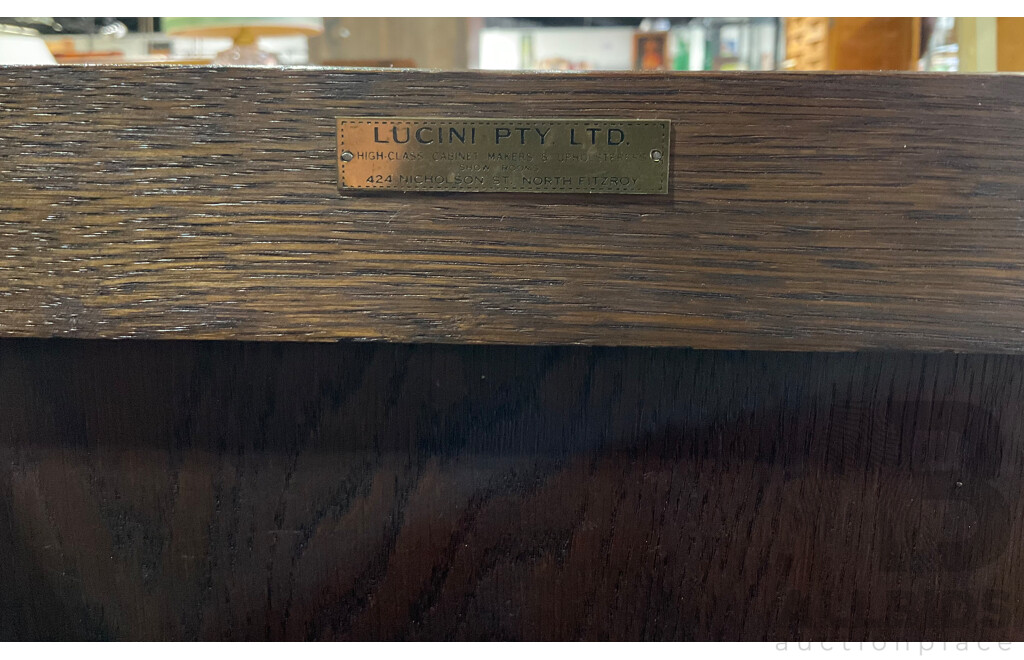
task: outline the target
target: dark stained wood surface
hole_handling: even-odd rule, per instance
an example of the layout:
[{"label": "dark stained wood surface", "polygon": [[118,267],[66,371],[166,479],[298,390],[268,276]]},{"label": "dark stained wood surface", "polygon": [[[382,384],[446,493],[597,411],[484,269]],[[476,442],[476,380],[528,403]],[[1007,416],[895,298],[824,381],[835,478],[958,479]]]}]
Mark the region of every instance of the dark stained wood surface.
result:
[{"label": "dark stained wood surface", "polygon": [[197,342],[133,342],[0,340],[0,639],[729,639],[1019,639],[1024,631],[1024,479],[1021,356],[724,352],[672,349]]},{"label": "dark stained wood surface", "polygon": [[[489,344],[586,344],[830,350],[873,348],[1007,352],[1024,350],[1024,79],[1014,76],[867,74],[554,75],[189,68],[0,68],[0,335],[313,340],[342,338]],[[341,195],[336,186],[334,116],[357,115],[664,118],[673,120],[672,194],[637,199],[559,195]]]}]

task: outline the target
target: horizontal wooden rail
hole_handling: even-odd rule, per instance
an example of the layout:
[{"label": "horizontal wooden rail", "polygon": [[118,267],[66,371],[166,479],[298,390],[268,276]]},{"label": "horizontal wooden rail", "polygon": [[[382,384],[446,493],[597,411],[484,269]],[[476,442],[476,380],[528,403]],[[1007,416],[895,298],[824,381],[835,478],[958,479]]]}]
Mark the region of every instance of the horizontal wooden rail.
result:
[{"label": "horizontal wooden rail", "polygon": [[[0,67],[0,336],[160,337],[307,340],[353,339],[481,343],[567,343],[799,350],[889,349],[1024,352],[1024,77],[923,74],[608,74],[558,75],[181,67]],[[337,187],[335,123],[336,116],[579,117],[672,120],[670,194],[647,196],[532,194],[342,194]]]}]

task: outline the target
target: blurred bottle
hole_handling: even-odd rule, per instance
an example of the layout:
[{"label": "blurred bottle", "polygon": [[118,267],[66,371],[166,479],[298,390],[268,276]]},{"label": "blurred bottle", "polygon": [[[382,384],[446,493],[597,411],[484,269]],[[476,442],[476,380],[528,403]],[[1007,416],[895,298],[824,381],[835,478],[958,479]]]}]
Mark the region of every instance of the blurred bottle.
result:
[{"label": "blurred bottle", "polygon": [[705,26],[698,20],[692,20],[685,24],[674,26],[669,33],[669,51],[672,70],[683,71],[698,71],[707,70],[705,60],[707,32]]},{"label": "blurred bottle", "polygon": [[671,69],[677,71],[690,71],[690,34],[689,25],[674,28],[670,33],[670,38],[672,61]]},{"label": "blurred bottle", "polygon": [[[746,18],[715,18],[708,17],[690,22],[701,24],[705,35],[702,40],[705,46],[703,56],[704,70],[771,70],[777,68],[781,60],[779,19],[768,17]],[[691,63],[694,56],[691,52]]]},{"label": "blurred bottle", "polygon": [[931,33],[927,41],[927,47],[920,65],[921,70],[928,71],[959,71],[959,50],[956,38],[954,17],[938,17],[931,20]]},{"label": "blurred bottle", "polygon": [[520,59],[519,68],[522,70],[532,70],[536,68],[536,61],[534,55],[534,48],[533,35],[528,32],[524,32],[521,37],[520,50]]}]

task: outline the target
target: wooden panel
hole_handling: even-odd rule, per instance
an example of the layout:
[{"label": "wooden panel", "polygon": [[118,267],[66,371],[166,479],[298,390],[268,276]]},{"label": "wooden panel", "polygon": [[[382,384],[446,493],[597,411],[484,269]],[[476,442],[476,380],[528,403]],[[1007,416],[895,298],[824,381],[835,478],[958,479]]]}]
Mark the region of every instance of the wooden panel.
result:
[{"label": "wooden panel", "polygon": [[[1024,346],[1024,177],[1019,176],[1024,158],[1024,78],[928,75],[681,74],[538,75],[183,68],[68,68],[0,69],[0,334],[10,336],[163,337],[313,340],[341,338],[498,343],[573,343],[827,350],[885,348],[1020,352]],[[674,123],[670,196],[624,199],[561,195],[341,195],[335,179],[335,115],[664,117]]]},{"label": "wooden panel", "polygon": [[786,68],[801,71],[819,71],[828,69],[828,46],[829,24],[830,19],[826,17],[789,17],[784,19],[786,32]]},{"label": "wooden panel", "polygon": [[830,70],[891,71],[915,71],[921,54],[920,49],[921,28],[920,18],[902,17],[846,17],[830,19],[831,24],[828,40]]},{"label": "wooden panel", "polygon": [[998,17],[996,21],[997,45],[997,66],[999,71],[1012,72],[1024,72],[1024,17]]},{"label": "wooden panel", "polygon": [[4,340],[0,353],[0,639],[829,639],[858,640],[1019,638],[1024,630],[1024,429],[1021,356],[692,352],[678,349],[194,342],[119,342]]}]

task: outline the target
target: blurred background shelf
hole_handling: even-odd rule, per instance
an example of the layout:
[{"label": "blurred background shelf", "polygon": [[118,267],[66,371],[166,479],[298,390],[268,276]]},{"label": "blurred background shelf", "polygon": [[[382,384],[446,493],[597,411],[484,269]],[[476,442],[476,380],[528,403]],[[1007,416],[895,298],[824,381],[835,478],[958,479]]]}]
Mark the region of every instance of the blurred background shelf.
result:
[{"label": "blurred background shelf", "polygon": [[[722,18],[709,17],[615,18],[310,18],[319,28],[299,34],[255,24],[248,32],[260,49],[272,54],[277,64],[358,67],[392,67],[452,70],[478,69],[489,70],[618,71],[639,69],[689,71],[740,70],[850,71],[855,70],[914,71],[1024,71],[1024,18],[892,17],[774,17]],[[206,64],[234,45],[230,33],[178,30],[175,23],[194,19],[128,18],[0,18],[0,63],[94,63]]]}]

